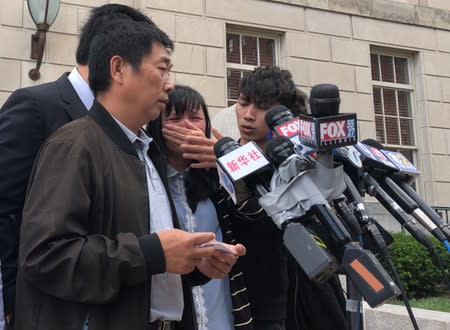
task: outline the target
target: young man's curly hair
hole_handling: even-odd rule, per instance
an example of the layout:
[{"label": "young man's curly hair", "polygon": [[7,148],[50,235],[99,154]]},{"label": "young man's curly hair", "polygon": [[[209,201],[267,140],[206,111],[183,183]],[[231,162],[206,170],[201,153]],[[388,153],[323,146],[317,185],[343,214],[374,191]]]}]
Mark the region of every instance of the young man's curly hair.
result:
[{"label": "young man's curly hair", "polygon": [[256,68],[253,72],[247,74],[241,79],[239,89],[239,96],[254,104],[259,108],[263,109],[267,109],[276,104],[284,105],[292,111],[295,116],[301,113],[306,113],[306,94],[296,87],[291,74],[288,70],[284,70],[275,66],[271,67],[265,66]]}]

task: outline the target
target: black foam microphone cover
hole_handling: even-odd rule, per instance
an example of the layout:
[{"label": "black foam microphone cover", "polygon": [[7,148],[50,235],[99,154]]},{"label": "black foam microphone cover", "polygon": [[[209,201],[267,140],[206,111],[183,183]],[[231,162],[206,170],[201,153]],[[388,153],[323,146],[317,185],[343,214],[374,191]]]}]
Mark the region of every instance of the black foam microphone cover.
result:
[{"label": "black foam microphone cover", "polygon": [[383,145],[378,141],[374,139],[368,138],[369,139],[362,140],[361,143],[362,143],[375,148],[381,150],[379,149],[383,149]]},{"label": "black foam microphone cover", "polygon": [[236,150],[240,146],[238,142],[233,139],[229,137],[223,137],[215,143],[214,148],[214,152],[217,158],[219,158],[234,150]]},{"label": "black foam microphone cover", "polygon": [[282,136],[277,136],[268,141],[266,148],[266,154],[274,164],[277,167],[286,159],[291,155],[295,153],[295,146],[289,138]]},{"label": "black foam microphone cover", "polygon": [[339,90],[336,85],[330,84],[319,84],[312,87],[309,100],[310,105],[311,113],[314,117],[323,117],[336,115],[339,113],[340,97]]},{"label": "black foam microphone cover", "polygon": [[294,118],[293,114],[292,113],[286,106],[282,105],[277,105],[273,107],[266,113],[265,117],[265,121],[268,127],[271,129],[281,124]]}]

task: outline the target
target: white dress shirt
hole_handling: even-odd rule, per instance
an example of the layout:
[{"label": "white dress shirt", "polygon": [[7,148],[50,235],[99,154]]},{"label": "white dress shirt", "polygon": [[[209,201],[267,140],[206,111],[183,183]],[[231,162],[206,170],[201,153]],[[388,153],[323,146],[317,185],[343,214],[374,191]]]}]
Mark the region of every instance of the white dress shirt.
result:
[{"label": "white dress shirt", "polygon": [[[159,175],[147,152],[152,139],[141,129],[137,136],[122,123],[115,119],[118,124],[133,144],[134,145],[141,145],[135,149],[145,166],[150,209],[150,232],[152,233],[161,231],[167,229],[173,229],[172,217],[170,205],[166,191]],[[166,273],[152,275],[151,294],[151,307],[150,322],[158,320],[164,320],[181,321],[184,307],[182,283],[180,274]]]},{"label": "white dress shirt", "polygon": [[89,86],[89,85],[82,77],[78,71],[76,67],[74,67],[68,77],[69,80],[82,102],[85,106],[88,111],[92,106],[94,100],[94,96],[92,91]]}]

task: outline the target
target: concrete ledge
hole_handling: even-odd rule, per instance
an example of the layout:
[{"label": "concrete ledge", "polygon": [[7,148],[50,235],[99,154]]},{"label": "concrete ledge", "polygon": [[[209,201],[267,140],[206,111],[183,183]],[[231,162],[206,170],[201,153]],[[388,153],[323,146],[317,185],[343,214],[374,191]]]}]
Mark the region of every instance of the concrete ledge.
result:
[{"label": "concrete ledge", "polygon": [[[364,318],[365,330],[379,330],[386,329],[399,330],[414,329],[405,306],[386,304],[373,309],[364,302]],[[433,311],[424,309],[412,308],[412,309],[420,330],[450,330],[450,313]]]},{"label": "concrete ledge", "polygon": [[[371,308],[365,301],[363,303],[364,330],[413,330],[414,328],[408,314],[406,307],[403,305],[399,305],[385,304],[376,308]],[[416,308],[411,308],[420,330],[450,330],[450,312],[441,312]],[[346,281],[344,275],[339,275],[341,284],[346,292]]]},{"label": "concrete ledge", "polygon": [[367,17],[389,21],[416,25],[430,27],[439,29],[450,30],[450,10],[428,7],[421,5],[389,0],[298,0],[265,0],[268,1],[286,3],[290,5],[320,9],[347,14]]}]

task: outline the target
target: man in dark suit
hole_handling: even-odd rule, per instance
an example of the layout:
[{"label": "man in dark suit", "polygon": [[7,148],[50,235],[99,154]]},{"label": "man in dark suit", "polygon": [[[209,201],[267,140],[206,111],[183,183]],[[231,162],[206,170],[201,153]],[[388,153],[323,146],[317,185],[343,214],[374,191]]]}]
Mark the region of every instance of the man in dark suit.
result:
[{"label": "man in dark suit", "polygon": [[32,166],[39,149],[43,143],[52,133],[65,124],[86,115],[94,100],[94,96],[88,85],[88,60],[91,41],[112,18],[127,19],[155,24],[146,16],[133,8],[117,4],[109,4],[93,9],[80,34],[80,39],[76,54],[77,66],[69,73],[65,73],[56,81],[15,91],[8,99],[0,110],[0,265],[3,293],[0,289],[0,300],[3,296],[4,311],[0,310],[0,314],[4,313],[7,324],[12,325],[12,318],[14,310],[15,288],[17,268],[17,257],[21,216],[27,184]]}]

